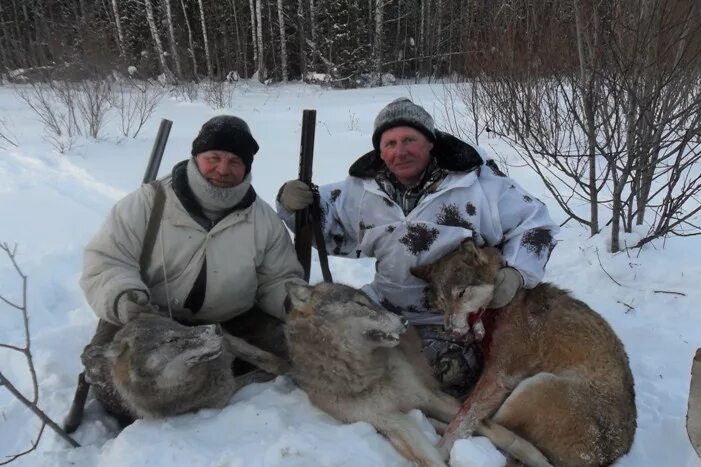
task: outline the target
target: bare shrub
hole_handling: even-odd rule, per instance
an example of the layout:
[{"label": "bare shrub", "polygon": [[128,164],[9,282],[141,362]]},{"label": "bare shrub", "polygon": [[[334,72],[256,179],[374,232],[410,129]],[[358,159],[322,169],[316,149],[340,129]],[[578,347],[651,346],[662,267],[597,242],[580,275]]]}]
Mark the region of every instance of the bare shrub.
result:
[{"label": "bare shrub", "polygon": [[129,79],[114,84],[110,99],[111,104],[113,109],[118,113],[121,133],[126,137],[136,137],[144,125],[154,113],[155,109],[167,92],[166,88],[152,81],[140,81]]},{"label": "bare shrub", "polygon": [[207,80],[202,82],[203,89],[205,94],[204,99],[208,106],[214,109],[222,109],[231,107],[233,103],[233,92],[235,88],[235,84],[230,84],[224,81]]},{"label": "bare shrub", "polygon": [[83,80],[75,83],[65,82],[61,82],[64,86],[69,87],[73,85],[75,89],[74,95],[76,99],[75,103],[78,110],[83,128],[91,138],[97,138],[105,122],[106,115],[110,107],[111,87],[110,81],[106,79],[97,79],[93,80]]},{"label": "bare shrub", "polygon": [[[524,50],[516,57],[511,55],[497,56],[491,65],[496,70],[488,80],[480,80],[482,103],[493,118],[493,129],[517,149],[525,162],[539,175],[557,203],[569,217],[588,227],[592,235],[599,233],[602,225],[611,225],[611,252],[620,251],[620,231],[631,232],[636,224],[649,230],[637,247],[654,239],[673,235],[684,236],[701,234],[701,209],[698,200],[701,195],[701,142],[698,137],[701,126],[701,90],[698,77],[701,69],[701,44],[694,40],[701,29],[701,9],[697,1],[687,9],[675,8],[670,0],[655,2],[620,2],[620,8],[604,3],[592,8],[584,2],[574,2],[572,9],[562,13],[571,15],[571,28],[561,33],[549,26],[541,29],[569,37],[578,45],[571,68],[539,61],[539,56],[553,56],[562,42],[556,35],[528,44],[511,37],[502,38],[505,44],[497,44],[498,50],[513,50],[511,41],[519,43]],[[602,220],[599,213],[602,208],[611,217]],[[542,54],[542,47],[552,47],[550,53]],[[588,205],[588,214],[580,208]]]},{"label": "bare shrub", "polygon": [[24,328],[24,346],[0,343],[0,347],[9,350],[20,353],[26,360],[32,384],[32,395],[31,399],[24,396],[0,370],[0,386],[4,387],[24,405],[34,413],[42,422],[38,434],[31,447],[24,451],[7,457],[0,465],[5,465],[35,450],[39,443],[47,425],[72,446],[76,448],[80,445],[38,407],[39,391],[37,377],[31,350],[31,341],[29,331],[29,316],[27,306],[27,277],[19,267],[16,261],[16,246],[11,248],[7,243],[0,243],[0,248],[9,258],[16,272],[20,276],[22,283],[21,302],[17,303],[1,295],[0,301],[9,307],[20,312],[22,317]]},{"label": "bare shrub", "polygon": [[441,87],[442,95],[437,96],[439,101],[442,105],[441,114],[443,127],[449,132],[468,141],[478,144],[481,135],[488,130],[488,108],[484,103],[485,98],[483,89],[480,85],[480,78],[476,77],[468,81],[460,82],[447,82]]},{"label": "bare shrub", "polygon": [[194,81],[186,81],[173,86],[170,91],[170,93],[176,100],[186,102],[194,102],[198,100],[199,94],[199,83]]},{"label": "bare shrub", "polygon": [[18,96],[35,114],[43,125],[44,137],[58,152],[63,154],[71,148],[80,132],[80,130],[75,121],[75,111],[73,104],[72,94],[59,94],[56,89],[44,83],[34,82],[26,86],[15,86],[15,91]]},{"label": "bare shrub", "polygon": [[[6,119],[0,119],[0,142],[4,141],[6,143],[12,146],[16,147],[17,145],[15,138],[12,131],[7,124]],[[1,144],[0,147],[4,147]]]}]

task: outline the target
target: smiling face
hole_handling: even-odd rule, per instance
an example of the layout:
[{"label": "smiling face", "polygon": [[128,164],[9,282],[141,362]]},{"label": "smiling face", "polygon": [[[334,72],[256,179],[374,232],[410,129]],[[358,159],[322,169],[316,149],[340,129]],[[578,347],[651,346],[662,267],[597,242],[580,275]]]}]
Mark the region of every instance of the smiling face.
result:
[{"label": "smiling face", "polygon": [[200,172],[211,184],[221,188],[231,188],[241,183],[246,174],[246,166],[242,159],[235,154],[230,152],[219,150],[208,150],[197,155],[195,159],[198,168]]},{"label": "smiling face", "polygon": [[380,139],[379,148],[381,157],[388,168],[403,185],[412,185],[419,181],[421,175],[430,162],[433,145],[422,133],[411,127],[405,126],[399,126],[384,131]]}]

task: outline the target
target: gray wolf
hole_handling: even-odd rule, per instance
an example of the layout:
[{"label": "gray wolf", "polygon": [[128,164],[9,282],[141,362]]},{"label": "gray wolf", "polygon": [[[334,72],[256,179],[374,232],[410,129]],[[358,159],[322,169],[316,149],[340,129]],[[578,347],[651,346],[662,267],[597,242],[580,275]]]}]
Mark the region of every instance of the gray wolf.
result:
[{"label": "gray wolf", "polygon": [[519,291],[511,303],[500,309],[484,309],[492,297],[494,277],[504,262],[496,248],[478,248],[472,240],[465,240],[459,248],[433,263],[413,268],[411,272],[428,283],[428,297],[435,307],[443,311],[446,327],[460,336],[472,331],[480,339],[485,361],[483,373],[441,441],[440,449],[448,451],[455,439],[471,435],[480,422],[492,420],[531,442],[555,465],[576,466],[609,465],[630,450],[636,428],[636,410],[634,398],[634,382],[623,345],[609,325],[600,315],[565,291],[547,283]]},{"label": "gray wolf", "polygon": [[[286,339],[291,362],[291,375],[296,384],[307,393],[313,404],[341,421],[348,422],[364,421],[372,425],[387,438],[402,455],[421,466],[445,466],[444,458],[423,434],[416,423],[404,413],[416,407],[438,422],[447,422],[455,416],[460,406],[459,402],[440,391],[431,370],[421,352],[420,340],[414,330],[408,327],[407,320],[384,309],[370,300],[363,292],[344,285],[323,283],[313,286],[300,285],[289,283],[288,288],[289,309],[286,327]],[[478,425],[477,431],[491,439],[497,446],[506,450],[519,459],[540,459],[542,463],[533,465],[548,465],[544,457],[529,444],[501,426],[489,422]]]},{"label": "gray wolf", "polygon": [[139,418],[153,419],[192,411],[204,408],[224,407],[238,388],[253,381],[266,379],[266,374],[256,372],[241,378],[234,378],[232,363],[235,358],[240,358],[272,374],[280,374],[287,369],[286,363],[275,356],[224,332],[219,324],[186,326],[168,318],[154,314],[145,314],[116,331],[113,338],[101,343],[96,339],[83,350],[81,359],[86,369],[85,378],[95,392],[96,398],[124,424]]}]

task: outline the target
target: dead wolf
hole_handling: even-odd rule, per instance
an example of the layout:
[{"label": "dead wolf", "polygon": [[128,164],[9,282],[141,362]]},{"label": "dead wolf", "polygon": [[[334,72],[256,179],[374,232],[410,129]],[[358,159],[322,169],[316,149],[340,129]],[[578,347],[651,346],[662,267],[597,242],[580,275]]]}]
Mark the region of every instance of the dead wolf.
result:
[{"label": "dead wolf", "polygon": [[584,303],[572,297],[569,293],[550,284],[542,283],[533,289],[519,291],[511,303],[500,309],[485,309],[492,297],[494,278],[504,261],[496,248],[478,248],[472,240],[465,240],[458,249],[431,264],[412,268],[412,273],[428,283],[427,296],[432,305],[445,314],[445,327],[460,335],[465,335],[472,330],[481,340],[485,361],[483,373],[439,444],[443,451],[449,450],[455,439],[470,436],[481,421],[490,420],[511,430],[534,444],[554,465],[575,466],[609,465],[630,450],[636,428],[636,410],[634,398],[634,382],[623,345],[607,322]]},{"label": "dead wolf", "polygon": [[[322,283],[315,286],[288,284],[288,311],[286,327],[286,339],[291,362],[291,376],[298,386],[305,391],[315,405],[341,421],[348,422],[366,421],[385,436],[403,456],[421,466],[445,466],[444,458],[423,434],[417,424],[404,413],[416,407],[435,420],[447,423],[458,413],[460,403],[441,391],[421,351],[420,340],[414,329],[408,328],[406,319],[388,311],[373,302],[362,292],[345,285]],[[534,460],[532,465],[547,466],[547,461],[533,446],[497,424],[487,422],[476,426],[478,432],[490,438],[495,444],[517,458]]]},{"label": "dead wolf", "polygon": [[[219,324],[186,326],[164,316],[146,314],[131,321],[120,329],[105,322],[97,331],[114,335],[105,339],[98,335],[83,351],[81,359],[85,369],[85,380],[93,388],[96,398],[124,425],[141,418],[159,418],[206,408],[216,408],[225,406],[235,391],[244,385],[265,378],[261,371],[239,378],[234,378],[232,363],[235,358],[240,358],[272,374],[282,374],[287,368],[286,363],[275,356],[224,332]],[[82,406],[77,407],[76,401],[63,425],[76,429],[82,416]]]}]

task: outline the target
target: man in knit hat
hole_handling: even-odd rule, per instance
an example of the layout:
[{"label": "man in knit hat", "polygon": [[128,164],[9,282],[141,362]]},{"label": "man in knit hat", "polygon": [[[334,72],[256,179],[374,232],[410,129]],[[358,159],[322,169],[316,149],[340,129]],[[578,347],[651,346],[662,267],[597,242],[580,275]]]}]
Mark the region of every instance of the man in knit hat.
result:
[{"label": "man in knit hat", "polygon": [[[485,161],[476,148],[450,135],[435,129],[433,118],[425,109],[406,98],[399,98],[383,108],[375,119],[372,140],[374,149],[354,162],[345,181],[319,187],[323,220],[322,225],[328,252],[334,255],[357,258],[372,257],[376,259],[376,273],[373,281],[362,288],[373,299],[387,308],[403,315],[416,325],[424,343],[424,351],[445,391],[459,397],[465,395],[479,375],[480,358],[473,346],[452,339],[442,328],[442,314],[430,307],[424,294],[426,284],[410,274],[410,267],[434,261],[460,245],[464,238],[474,238],[479,245],[499,246],[507,265],[498,273],[491,307],[498,308],[507,305],[521,287],[532,288],[542,279],[558,228],[551,219],[545,206],[498,170],[492,161]],[[278,213],[291,227],[294,219],[293,212],[311,204],[312,194],[307,184],[293,180],[282,185],[278,197]]]},{"label": "man in knit hat", "polygon": [[158,185],[164,194],[163,208],[151,254],[142,259],[148,223],[157,198],[154,186],[144,185],[117,202],[103,225],[85,249],[83,270],[80,284],[91,307],[102,320],[121,326],[140,314],[157,311],[195,324],[218,322],[233,333],[245,337],[247,332],[257,333],[261,327],[278,325],[284,317],[285,284],[290,281],[302,282],[303,270],[297,259],[287,230],[272,208],[257,195],[251,183],[251,168],[254,156],[259,148],[246,122],[235,116],[222,115],[212,118],[204,124],[192,144],[191,157],[175,165],[170,175],[159,180]]}]

